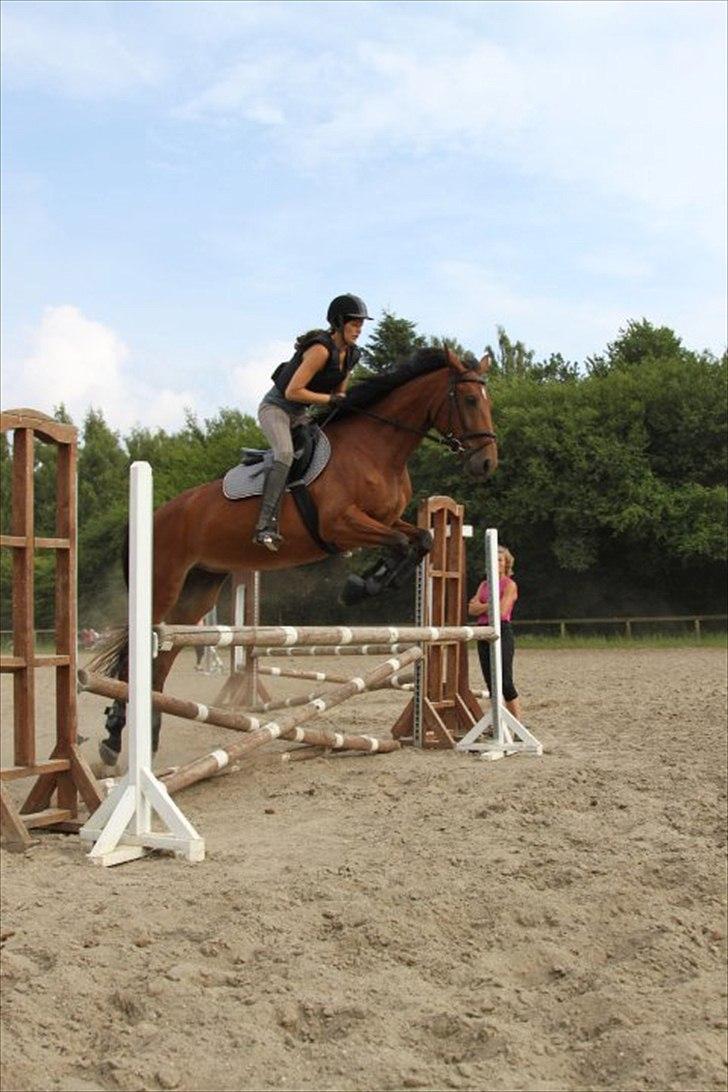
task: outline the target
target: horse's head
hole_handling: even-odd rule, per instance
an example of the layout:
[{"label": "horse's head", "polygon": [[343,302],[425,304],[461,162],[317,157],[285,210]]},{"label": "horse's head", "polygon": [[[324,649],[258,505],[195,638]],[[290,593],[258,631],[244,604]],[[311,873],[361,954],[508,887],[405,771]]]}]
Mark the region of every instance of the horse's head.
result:
[{"label": "horse's head", "polygon": [[447,393],[431,416],[432,424],[440,432],[450,448],[462,457],[465,469],[471,476],[486,479],[495,471],[498,463],[498,453],[485,377],[492,361],[486,353],[478,363],[470,366],[465,365],[451,350],[447,349]]}]

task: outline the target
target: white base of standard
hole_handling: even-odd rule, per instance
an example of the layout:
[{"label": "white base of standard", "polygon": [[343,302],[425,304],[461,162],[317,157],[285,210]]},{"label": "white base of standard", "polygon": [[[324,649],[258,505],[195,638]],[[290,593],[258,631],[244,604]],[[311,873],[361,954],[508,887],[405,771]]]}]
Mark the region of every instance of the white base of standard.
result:
[{"label": "white base of standard", "polygon": [[482,735],[493,727],[493,713],[490,708],[460,742],[456,743],[456,750],[479,753],[481,758],[493,760],[516,754],[531,754],[540,756],[543,752],[542,744],[502,705],[499,711],[499,731],[494,732],[494,737],[480,742]]},{"label": "white base of standard", "polygon": [[[128,774],[117,783],[110,794],[79,832],[81,839],[96,843],[88,855],[89,859],[104,866],[110,866],[141,857],[148,850],[167,850],[192,862],[202,861],[205,855],[204,842],[169,795],[166,788],[148,768],[140,768],[137,787],[132,783]],[[168,829],[164,831],[152,831],[151,826],[152,811],[156,813]]]}]

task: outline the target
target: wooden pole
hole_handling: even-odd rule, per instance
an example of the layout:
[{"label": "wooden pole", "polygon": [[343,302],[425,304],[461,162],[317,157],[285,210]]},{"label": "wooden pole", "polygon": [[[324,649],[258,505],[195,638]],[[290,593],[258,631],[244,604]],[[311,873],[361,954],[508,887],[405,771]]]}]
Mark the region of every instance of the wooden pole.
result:
[{"label": "wooden pole", "polygon": [[278,738],[305,742],[333,749],[353,749],[384,752],[399,749],[399,744],[393,740],[381,740],[366,736],[345,736],[330,730],[300,728],[303,723],[342,703],[351,697],[364,691],[422,657],[422,650],[415,646],[398,658],[393,658],[374,668],[365,675],[338,687],[326,697],[314,700],[299,710],[251,732],[237,744],[216,750],[182,767],[163,782],[171,794],[196,782],[213,776],[232,762],[241,758],[254,749]]},{"label": "wooden pole", "polygon": [[409,643],[393,644],[381,644],[309,646],[275,647],[252,647],[250,654],[253,658],[272,657],[287,657],[292,658],[306,656],[322,657],[327,656],[351,656],[394,655],[404,651],[409,647]]},{"label": "wooden pole", "polygon": [[207,645],[226,646],[237,645],[246,646],[259,645],[282,646],[305,645],[339,645],[351,643],[367,643],[390,644],[400,642],[458,642],[495,639],[493,628],[489,626],[468,626],[452,625],[439,627],[431,626],[373,627],[294,627],[290,626],[250,627],[218,626],[214,627],[160,624],[154,628],[158,636],[160,652],[186,646]]}]

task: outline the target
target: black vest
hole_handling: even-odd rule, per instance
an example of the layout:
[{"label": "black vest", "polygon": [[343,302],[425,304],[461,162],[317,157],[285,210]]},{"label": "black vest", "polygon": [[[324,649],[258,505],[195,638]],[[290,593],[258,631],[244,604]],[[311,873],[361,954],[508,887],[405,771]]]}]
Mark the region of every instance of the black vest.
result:
[{"label": "black vest", "polygon": [[339,350],[328,333],[323,331],[304,342],[290,360],[279,365],[272,375],[273,382],[280,393],[285,396],[286,389],[296,371],[300,365],[304,354],[313,344],[321,344],[328,349],[328,358],[324,366],[312,378],[307,385],[309,390],[319,393],[331,393],[337,388],[359,360],[362,351],[356,346],[350,346],[347,351],[345,363],[343,369],[339,366]]}]

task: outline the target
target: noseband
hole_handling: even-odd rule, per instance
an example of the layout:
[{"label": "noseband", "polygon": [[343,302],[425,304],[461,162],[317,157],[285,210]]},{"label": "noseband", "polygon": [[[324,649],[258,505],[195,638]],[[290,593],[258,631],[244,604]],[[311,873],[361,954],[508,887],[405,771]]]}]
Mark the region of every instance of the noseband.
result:
[{"label": "noseband", "polygon": [[[465,424],[460,406],[457,399],[457,386],[462,383],[476,383],[485,388],[485,381],[482,377],[464,374],[451,374],[448,385],[448,391],[446,397],[448,404],[448,421],[447,430],[437,439],[456,455],[470,457],[490,444],[495,443],[497,438],[495,433],[489,430],[469,431],[464,431],[460,437],[455,436],[453,430],[453,419],[456,413],[461,428],[465,429]],[[473,448],[466,447],[467,441],[482,438],[485,442]],[[439,406],[434,416],[437,417],[444,403]]]}]

